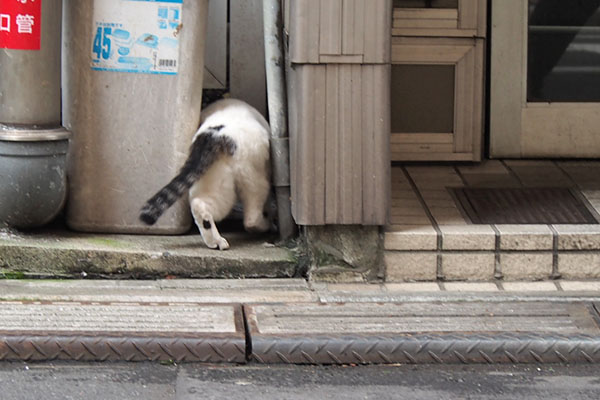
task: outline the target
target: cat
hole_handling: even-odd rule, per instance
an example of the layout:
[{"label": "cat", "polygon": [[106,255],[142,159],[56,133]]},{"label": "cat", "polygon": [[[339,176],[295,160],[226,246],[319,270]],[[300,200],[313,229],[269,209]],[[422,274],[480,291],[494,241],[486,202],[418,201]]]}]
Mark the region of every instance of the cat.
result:
[{"label": "cat", "polygon": [[228,241],[220,235],[215,223],[227,217],[239,199],[243,207],[243,222],[245,230],[253,232],[266,232],[272,225],[264,208],[270,193],[270,127],[264,117],[254,108],[241,100],[231,99],[223,99],[211,104],[201,114],[201,124],[193,139],[189,155],[180,171],[172,180],[145,203],[140,212],[140,220],[149,225],[154,224],[162,214],[184,194],[185,190],[189,188],[189,202],[194,220],[207,247],[214,249],[226,250],[230,247]]}]

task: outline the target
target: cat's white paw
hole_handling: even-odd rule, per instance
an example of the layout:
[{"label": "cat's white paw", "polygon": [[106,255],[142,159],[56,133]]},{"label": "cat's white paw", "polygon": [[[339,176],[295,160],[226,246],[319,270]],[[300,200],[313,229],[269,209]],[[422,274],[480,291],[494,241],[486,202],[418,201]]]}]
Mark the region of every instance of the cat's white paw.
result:
[{"label": "cat's white paw", "polygon": [[218,241],[217,239],[218,245],[219,250],[226,250],[230,247],[228,241],[224,238],[221,237]]},{"label": "cat's white paw", "polygon": [[205,241],[206,246],[211,249],[215,249],[217,248],[217,244],[216,242],[214,243],[209,243]]}]

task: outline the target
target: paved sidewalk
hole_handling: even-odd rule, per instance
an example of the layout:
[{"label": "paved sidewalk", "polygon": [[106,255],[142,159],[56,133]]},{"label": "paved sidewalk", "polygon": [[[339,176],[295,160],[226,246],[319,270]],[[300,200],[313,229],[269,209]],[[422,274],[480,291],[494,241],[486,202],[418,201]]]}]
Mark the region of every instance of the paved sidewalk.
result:
[{"label": "paved sidewalk", "polygon": [[46,361],[51,360],[103,361],[107,360],[197,362],[326,364],[453,363],[481,363],[600,362],[600,331],[599,327],[600,281],[572,282],[563,281],[496,283],[314,284],[298,279],[242,280],[168,280],[146,281],[82,280],[44,281],[0,280],[0,360]]}]

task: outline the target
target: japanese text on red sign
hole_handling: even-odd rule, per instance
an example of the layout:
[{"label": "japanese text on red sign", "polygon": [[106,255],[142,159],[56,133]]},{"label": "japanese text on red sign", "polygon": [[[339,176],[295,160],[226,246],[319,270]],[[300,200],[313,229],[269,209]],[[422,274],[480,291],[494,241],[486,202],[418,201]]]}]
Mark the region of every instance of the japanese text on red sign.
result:
[{"label": "japanese text on red sign", "polygon": [[40,50],[41,25],[41,4],[42,0],[2,0],[0,3],[0,48],[16,49],[23,50]]}]

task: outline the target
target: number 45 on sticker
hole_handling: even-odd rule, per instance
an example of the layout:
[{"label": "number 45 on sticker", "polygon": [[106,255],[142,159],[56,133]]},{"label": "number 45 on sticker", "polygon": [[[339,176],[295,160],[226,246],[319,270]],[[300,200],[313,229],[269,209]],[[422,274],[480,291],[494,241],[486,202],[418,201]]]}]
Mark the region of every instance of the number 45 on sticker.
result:
[{"label": "number 45 on sticker", "polygon": [[105,60],[110,58],[111,42],[110,36],[112,29],[109,27],[98,27],[93,43],[93,53],[95,53],[98,60],[101,56]]}]

